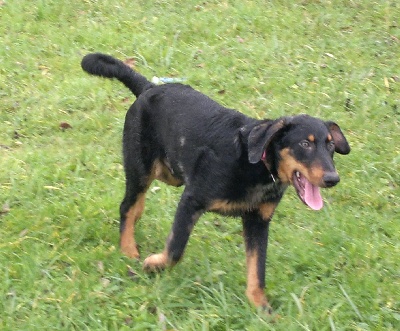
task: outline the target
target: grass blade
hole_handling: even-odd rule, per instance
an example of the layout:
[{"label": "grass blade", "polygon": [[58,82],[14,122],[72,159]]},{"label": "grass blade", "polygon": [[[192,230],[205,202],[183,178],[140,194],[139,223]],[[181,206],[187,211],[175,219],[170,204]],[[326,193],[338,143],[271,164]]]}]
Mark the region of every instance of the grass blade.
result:
[{"label": "grass blade", "polygon": [[353,302],[350,297],[341,285],[340,283],[339,286],[339,287],[347,300],[354,311],[362,322],[363,318],[355,304]]}]

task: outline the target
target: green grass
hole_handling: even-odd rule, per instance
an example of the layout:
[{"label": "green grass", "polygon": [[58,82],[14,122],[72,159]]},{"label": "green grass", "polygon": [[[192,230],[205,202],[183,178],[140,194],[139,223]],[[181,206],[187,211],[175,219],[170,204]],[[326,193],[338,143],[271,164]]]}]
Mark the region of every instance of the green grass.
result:
[{"label": "green grass", "polygon": [[[396,1],[221,1],[123,0],[47,1],[5,0],[0,4],[0,330],[11,330],[392,330],[400,330],[400,151],[398,143],[400,128],[400,4]],[[248,305],[245,295],[245,265],[240,220],[208,214],[198,223],[189,243],[184,260],[172,270],[152,277],[142,272],[140,263],[121,256],[118,247],[118,206],[123,195],[124,177],[121,162],[121,134],[125,111],[134,98],[121,84],[88,76],[80,70],[80,59],[89,51],[106,52],[122,59],[135,58],[137,70],[146,75],[187,77],[189,83],[223,104],[258,118],[304,113],[339,122],[353,149],[349,156],[337,156],[336,161],[342,180],[338,187],[323,192],[327,205],[321,212],[312,212],[300,203],[291,188],[277,210],[272,224],[267,271],[267,295],[279,317],[273,323]],[[143,257],[162,249],[181,190],[155,183],[156,188],[148,196],[145,214],[139,224],[137,234]],[[73,127],[62,131],[59,126],[63,121]]]}]

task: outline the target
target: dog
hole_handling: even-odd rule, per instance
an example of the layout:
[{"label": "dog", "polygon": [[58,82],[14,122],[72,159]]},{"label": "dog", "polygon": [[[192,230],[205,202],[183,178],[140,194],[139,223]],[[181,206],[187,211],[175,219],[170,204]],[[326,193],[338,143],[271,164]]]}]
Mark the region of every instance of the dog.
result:
[{"label": "dog", "polygon": [[336,123],[305,115],[287,116],[276,119],[254,119],[232,109],[227,109],[203,94],[186,85],[178,83],[155,85],[119,60],[101,53],[91,53],[83,57],[81,64],[84,71],[93,75],[118,79],[136,96],[136,100],[127,112],[123,132],[123,155],[126,180],[125,195],[120,206],[120,248],[125,255],[131,258],[140,258],[134,238],[134,228],[144,209],[146,192],[153,180],[157,179],[174,186],[185,186],[178,205],[171,231],[166,241],[165,248],[161,253],[151,255],[144,260],[143,267],[146,272],[155,272],[175,265],[182,257],[192,229],[202,214],[209,211],[242,218],[246,254],[247,276],[246,296],[255,307],[272,311],[264,292],[265,284],[265,267],[269,225],[275,210],[289,185],[293,185],[300,200],[310,208],[316,210],[321,209],[323,205],[320,188],[334,187],[340,179],[333,162],[334,151],[344,155],[350,153],[350,147],[340,128]]}]

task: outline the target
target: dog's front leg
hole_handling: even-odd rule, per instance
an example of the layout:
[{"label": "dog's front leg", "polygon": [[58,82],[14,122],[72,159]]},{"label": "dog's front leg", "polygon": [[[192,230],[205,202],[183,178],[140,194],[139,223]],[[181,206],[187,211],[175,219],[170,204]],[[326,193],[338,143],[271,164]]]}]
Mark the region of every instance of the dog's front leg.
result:
[{"label": "dog's front leg", "polygon": [[180,200],[173,225],[163,252],[158,254],[154,254],[145,259],[143,266],[145,271],[150,272],[158,271],[175,265],[182,257],[191,232],[196,222],[204,211],[204,209],[200,203],[196,200],[187,188],[186,188]]},{"label": "dog's front leg", "polygon": [[247,277],[247,285],[246,294],[251,303],[271,313],[271,308],[267,300],[264,292],[265,282],[265,270],[266,256],[268,241],[269,223],[277,204],[268,203],[261,206],[259,210],[247,213],[243,217],[243,222],[244,236],[246,251]]}]

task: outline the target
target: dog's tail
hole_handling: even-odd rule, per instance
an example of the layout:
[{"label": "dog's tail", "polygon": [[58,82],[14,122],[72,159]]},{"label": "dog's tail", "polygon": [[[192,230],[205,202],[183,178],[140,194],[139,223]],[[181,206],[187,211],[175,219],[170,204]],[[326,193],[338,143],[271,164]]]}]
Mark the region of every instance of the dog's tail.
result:
[{"label": "dog's tail", "polygon": [[81,64],[83,70],[93,75],[109,78],[116,78],[132,91],[133,94],[137,97],[143,92],[148,89],[155,86],[154,84],[149,81],[143,76],[133,70],[121,61],[116,59],[111,56],[99,53],[91,53],[83,57]]}]

